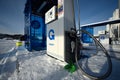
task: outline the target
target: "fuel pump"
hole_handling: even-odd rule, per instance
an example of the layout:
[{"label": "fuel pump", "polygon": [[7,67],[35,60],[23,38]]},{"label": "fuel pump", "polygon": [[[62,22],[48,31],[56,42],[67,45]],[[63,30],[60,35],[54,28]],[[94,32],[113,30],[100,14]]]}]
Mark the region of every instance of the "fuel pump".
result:
[{"label": "fuel pump", "polygon": [[[58,6],[53,6],[51,9],[46,12],[45,17],[45,21],[47,25],[47,54],[56,58],[60,60],[64,61],[68,63],[71,62],[75,62],[75,52],[76,44],[76,40],[74,36],[70,36],[72,35],[75,35],[75,32],[74,34],[72,30],[71,32],[71,28],[74,28],[75,23],[74,18],[75,20],[74,11],[74,0],[58,0]],[[57,17],[56,15],[57,13]],[[79,54],[79,51],[78,52]]]}]

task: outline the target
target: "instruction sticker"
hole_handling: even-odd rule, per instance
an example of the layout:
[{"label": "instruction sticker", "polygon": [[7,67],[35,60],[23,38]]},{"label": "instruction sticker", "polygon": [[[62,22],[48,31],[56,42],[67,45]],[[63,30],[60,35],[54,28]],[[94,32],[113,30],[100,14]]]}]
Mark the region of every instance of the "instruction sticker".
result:
[{"label": "instruction sticker", "polygon": [[60,18],[64,16],[64,8],[63,3],[64,5],[64,0],[58,0],[58,18]]}]

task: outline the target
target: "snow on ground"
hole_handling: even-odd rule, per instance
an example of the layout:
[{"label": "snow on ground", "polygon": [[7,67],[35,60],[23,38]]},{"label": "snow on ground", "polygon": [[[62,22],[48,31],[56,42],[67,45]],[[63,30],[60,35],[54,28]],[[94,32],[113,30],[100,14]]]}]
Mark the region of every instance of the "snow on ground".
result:
[{"label": "snow on ground", "polygon": [[19,76],[18,79],[21,80],[76,80],[76,79],[78,80],[77,76],[75,76],[75,75],[68,72],[63,69],[63,68],[66,63],[60,61],[50,57],[44,53],[47,51],[40,51],[42,52],[37,52],[29,53],[23,56],[20,56],[19,59],[19,71],[20,71],[18,75]]},{"label": "snow on ground", "polygon": [[8,78],[8,77],[12,76],[12,75],[16,69],[16,60],[15,53],[18,51],[13,47],[15,46],[15,42],[10,40],[0,40],[0,80],[7,80]]},{"label": "snow on ground", "polygon": [[[2,41],[1,39],[0,44],[0,76],[0,80],[91,80],[85,76],[84,77],[80,71],[78,76],[78,72],[79,70],[73,73],[67,72],[69,71],[64,70],[64,65],[65,67],[66,63],[51,57],[46,54],[46,51],[38,51],[28,52],[24,47],[24,46],[19,47],[15,47],[15,42],[17,41]],[[111,75],[106,79],[104,80],[119,80],[120,72],[120,60],[113,58],[112,57],[113,66],[113,70]],[[96,64],[97,63],[93,60],[89,60],[92,62]],[[6,49],[2,49],[3,46]],[[97,58],[96,60],[98,60]]]},{"label": "snow on ground", "polygon": [[15,47],[15,42],[17,41],[13,40],[15,41],[10,40],[6,40],[0,39],[0,54],[4,53],[8,53],[6,52],[12,49],[11,48]]}]

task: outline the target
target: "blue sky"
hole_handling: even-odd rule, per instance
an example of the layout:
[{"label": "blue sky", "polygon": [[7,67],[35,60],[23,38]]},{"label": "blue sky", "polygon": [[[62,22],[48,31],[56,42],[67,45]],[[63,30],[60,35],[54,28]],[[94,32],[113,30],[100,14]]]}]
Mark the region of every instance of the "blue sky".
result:
[{"label": "blue sky", "polygon": [[84,24],[96,22],[106,20],[110,17],[112,16],[113,12],[118,6],[118,0],[80,0],[80,13],[81,17],[80,15],[81,19],[81,24]]},{"label": "blue sky", "polygon": [[24,32],[24,13],[23,15],[24,5],[26,0],[0,0],[0,33],[4,33],[17,34],[23,34]]},{"label": "blue sky", "polygon": [[[24,12],[24,7],[26,0],[0,0],[0,33],[4,33],[17,34],[23,34],[24,32],[24,15],[23,10]],[[80,2],[80,24],[83,25],[81,24],[86,24],[90,23],[97,22],[101,21],[106,20],[112,16],[113,12],[118,6],[118,0],[79,0]],[[101,27],[100,29],[102,29]],[[76,9],[77,11],[77,8]]]}]

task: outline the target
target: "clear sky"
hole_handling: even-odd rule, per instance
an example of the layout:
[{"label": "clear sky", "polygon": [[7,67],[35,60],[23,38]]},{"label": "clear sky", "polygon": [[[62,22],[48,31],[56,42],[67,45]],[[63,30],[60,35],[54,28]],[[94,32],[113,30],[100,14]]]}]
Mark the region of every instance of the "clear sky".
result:
[{"label": "clear sky", "polygon": [[24,15],[23,10],[24,12],[24,7],[26,0],[0,0],[0,33],[4,33],[17,34],[23,34],[24,32]]},{"label": "clear sky", "polygon": [[118,0],[80,0],[80,11],[81,15],[80,13],[81,17],[80,15],[81,19],[81,24],[84,24],[96,22],[106,20],[112,16],[113,12],[118,6]]},{"label": "clear sky", "polygon": [[[0,33],[4,33],[19,34],[23,34],[24,32],[24,15],[23,10],[24,12],[24,7],[26,0],[0,0]],[[118,0],[79,0],[80,2],[80,21],[81,25],[84,24],[85,24],[101,21],[106,20],[112,16],[113,12],[118,6]],[[76,9],[77,11],[77,8]]]}]

